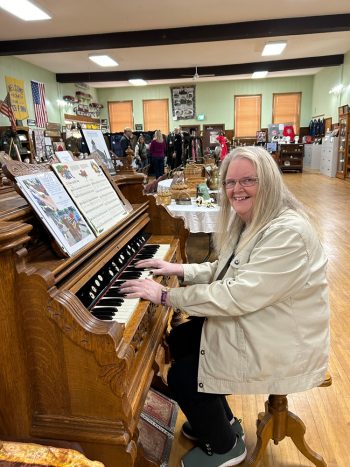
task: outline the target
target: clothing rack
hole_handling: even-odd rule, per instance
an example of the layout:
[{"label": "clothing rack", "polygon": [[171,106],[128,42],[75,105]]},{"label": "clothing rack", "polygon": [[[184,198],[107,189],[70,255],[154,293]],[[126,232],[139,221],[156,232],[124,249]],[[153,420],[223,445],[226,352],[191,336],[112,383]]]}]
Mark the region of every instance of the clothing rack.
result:
[{"label": "clothing rack", "polygon": [[313,116],[312,115],[311,119],[320,118],[318,117],[323,117],[326,115],[324,113],[319,115]]}]

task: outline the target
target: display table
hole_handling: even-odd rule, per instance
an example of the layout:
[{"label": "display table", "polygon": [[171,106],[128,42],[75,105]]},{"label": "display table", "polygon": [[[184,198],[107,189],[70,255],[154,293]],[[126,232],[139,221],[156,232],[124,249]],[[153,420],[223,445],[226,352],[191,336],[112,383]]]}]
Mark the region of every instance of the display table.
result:
[{"label": "display table", "polygon": [[178,205],[173,199],[170,205],[166,206],[171,215],[183,218],[185,223],[185,227],[188,228],[191,233],[198,233],[202,232],[207,233],[211,233],[215,232],[217,228],[218,216],[220,209],[218,205],[213,205],[213,207],[197,206],[194,199],[191,199],[192,205]]},{"label": "display table", "polygon": [[[191,205],[177,204],[173,199],[170,205],[165,206],[172,216],[184,218],[185,226],[191,233],[207,233],[209,234],[215,232],[217,227],[218,215],[220,210],[219,206],[215,204],[211,207],[201,206],[196,205],[195,198],[191,198]],[[157,190],[159,192],[170,188],[173,179],[166,179],[159,182]]]},{"label": "display table", "polygon": [[157,190],[158,192],[165,189],[170,189],[171,183],[172,183],[172,179],[166,179],[158,182]]}]

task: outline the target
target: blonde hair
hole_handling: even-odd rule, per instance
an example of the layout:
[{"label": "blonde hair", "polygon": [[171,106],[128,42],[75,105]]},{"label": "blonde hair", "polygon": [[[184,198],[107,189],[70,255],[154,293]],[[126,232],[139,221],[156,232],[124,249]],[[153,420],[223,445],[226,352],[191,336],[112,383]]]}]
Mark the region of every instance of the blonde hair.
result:
[{"label": "blonde hair", "polygon": [[163,136],[161,131],[160,130],[156,130],[154,134],[154,139],[159,143],[163,143]]},{"label": "blonde hair", "polygon": [[[278,216],[281,211],[288,208],[298,212],[304,217],[309,219],[303,206],[294,196],[285,185],[280,171],[276,163],[272,157],[265,149],[255,146],[251,147],[239,147],[230,152],[223,161],[220,170],[220,180],[221,184],[220,193],[220,199],[221,207],[218,222],[218,230],[214,237],[215,249],[219,252],[238,240],[244,227],[244,231],[236,251],[241,250],[256,234],[260,230],[268,223]],[[225,188],[222,183],[226,178],[227,171],[231,161],[241,159],[245,159],[251,162],[256,170],[258,180],[258,186],[255,205],[253,206],[252,219],[250,223],[245,225],[241,218],[233,211],[228,197]]]}]

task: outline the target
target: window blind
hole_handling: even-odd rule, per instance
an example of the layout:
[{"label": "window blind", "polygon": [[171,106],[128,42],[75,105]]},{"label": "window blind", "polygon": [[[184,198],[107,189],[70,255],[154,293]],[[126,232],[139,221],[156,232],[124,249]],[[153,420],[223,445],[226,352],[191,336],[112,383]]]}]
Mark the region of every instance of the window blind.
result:
[{"label": "window blind", "polygon": [[108,102],[108,107],[110,127],[110,132],[120,132],[124,131],[124,129],[128,127],[132,129],[134,125],[133,120],[133,101],[123,101],[121,102]]},{"label": "window blind", "polygon": [[144,127],[145,131],[161,130],[163,134],[167,135],[169,132],[169,120],[168,99],[161,99],[159,100],[143,100],[143,107]]},{"label": "window blind", "polygon": [[295,134],[299,134],[300,124],[300,115],[301,93],[277,93],[273,95],[273,110],[272,123],[276,124],[283,123],[288,123],[293,125]]},{"label": "window blind", "polygon": [[235,115],[234,130],[235,137],[256,137],[256,132],[261,129],[261,95],[247,95],[245,96],[235,96],[235,100],[234,115]]}]

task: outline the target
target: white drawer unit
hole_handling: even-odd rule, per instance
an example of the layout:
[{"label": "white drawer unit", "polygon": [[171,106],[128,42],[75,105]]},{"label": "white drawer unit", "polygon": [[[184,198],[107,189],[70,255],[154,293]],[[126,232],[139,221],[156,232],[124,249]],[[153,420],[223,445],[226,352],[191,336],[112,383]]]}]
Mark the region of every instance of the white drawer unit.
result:
[{"label": "white drawer unit", "polygon": [[322,145],[318,144],[305,144],[304,147],[304,157],[303,166],[305,170],[320,171]]},{"label": "white drawer unit", "polygon": [[321,174],[331,177],[335,177],[337,170],[337,155],[338,141],[338,137],[328,137],[328,138],[322,138],[321,153],[320,170]]}]

